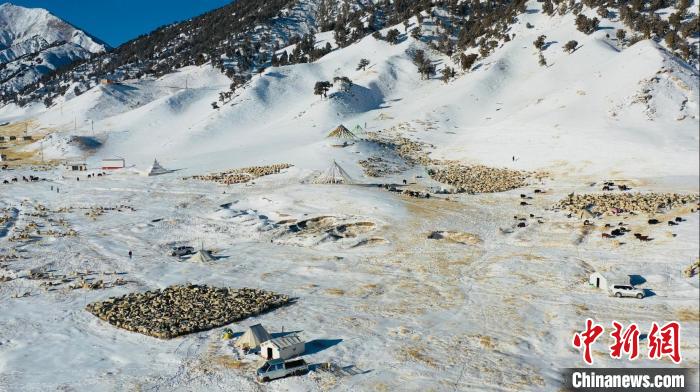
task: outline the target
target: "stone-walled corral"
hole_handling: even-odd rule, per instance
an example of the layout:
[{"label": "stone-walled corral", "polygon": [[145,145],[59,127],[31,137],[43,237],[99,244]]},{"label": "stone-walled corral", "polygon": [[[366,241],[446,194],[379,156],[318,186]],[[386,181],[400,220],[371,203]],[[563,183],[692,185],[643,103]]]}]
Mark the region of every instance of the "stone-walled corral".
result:
[{"label": "stone-walled corral", "polygon": [[600,194],[582,194],[570,195],[558,203],[557,207],[576,213],[586,209],[594,213],[604,214],[609,213],[632,212],[652,214],[663,211],[686,205],[690,203],[697,203],[699,194],[658,193],[602,193]]},{"label": "stone-walled corral", "polygon": [[283,170],[292,167],[293,165],[285,163],[277,164],[263,166],[256,166],[234,169],[222,172],[214,173],[203,175],[195,175],[185,179],[192,179],[215,182],[225,185],[244,183],[248,182],[260,177],[279,173]]},{"label": "stone-walled corral", "polygon": [[468,166],[457,164],[449,164],[445,166],[432,168],[428,170],[429,175],[436,181],[453,186],[457,192],[478,193],[486,193],[503,192],[525,186],[529,173],[503,168],[494,168],[481,165]]},{"label": "stone-walled corral", "polygon": [[212,329],[265,312],[288,303],[288,296],[262,290],[246,288],[236,289],[211,287],[204,285],[174,285],[161,290],[133,293],[99,302],[88,304],[86,310],[103,320],[119,328],[163,339],[168,339],[187,334]]}]

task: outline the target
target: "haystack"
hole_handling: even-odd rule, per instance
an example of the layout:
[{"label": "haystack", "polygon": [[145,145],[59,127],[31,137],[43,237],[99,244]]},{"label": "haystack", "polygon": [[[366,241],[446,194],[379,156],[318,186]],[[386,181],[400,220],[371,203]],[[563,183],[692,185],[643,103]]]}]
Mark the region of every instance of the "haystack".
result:
[{"label": "haystack", "polygon": [[357,136],[343,125],[341,124],[330,132],[326,137],[346,140],[356,140]]},{"label": "haystack", "polygon": [[146,175],[148,176],[152,176],[170,173],[172,170],[165,169],[165,168],[161,166],[157,160],[158,159],[154,159],[154,161],[151,167],[146,171]]},{"label": "haystack", "polygon": [[322,173],[313,179],[311,182],[317,184],[352,184],[354,181],[344,169],[335,161],[333,161],[332,165]]},{"label": "haystack", "polygon": [[360,137],[366,135],[365,129],[360,125],[359,124],[354,127],[353,132],[357,137]]},{"label": "haystack", "polygon": [[215,260],[210,254],[208,251],[201,249],[198,251],[188,259],[188,261],[195,262],[210,262]]}]

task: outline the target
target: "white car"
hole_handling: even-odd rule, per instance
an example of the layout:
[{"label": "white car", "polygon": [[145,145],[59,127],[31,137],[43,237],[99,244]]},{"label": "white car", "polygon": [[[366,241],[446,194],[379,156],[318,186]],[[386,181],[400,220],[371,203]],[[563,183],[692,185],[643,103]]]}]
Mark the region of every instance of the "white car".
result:
[{"label": "white car", "polygon": [[644,291],[633,286],[625,284],[616,284],[610,286],[609,291],[611,296],[614,296],[619,298],[624,297],[634,297],[640,299],[644,298]]},{"label": "white car", "polygon": [[285,377],[291,375],[301,375],[309,371],[308,365],[304,359],[298,358],[286,361],[280,359],[276,359],[265,362],[263,366],[258,369],[256,373],[258,381],[263,382],[268,382],[274,379]]}]

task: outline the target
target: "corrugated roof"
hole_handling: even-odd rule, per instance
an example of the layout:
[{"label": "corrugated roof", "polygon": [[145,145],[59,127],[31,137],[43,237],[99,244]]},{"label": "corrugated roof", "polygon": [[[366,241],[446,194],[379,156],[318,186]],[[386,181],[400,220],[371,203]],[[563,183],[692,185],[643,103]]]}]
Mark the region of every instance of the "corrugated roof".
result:
[{"label": "corrugated roof", "polygon": [[279,348],[283,348],[302,343],[303,342],[299,336],[295,334],[291,334],[293,335],[288,335],[281,337],[276,338],[269,340],[269,343]]}]

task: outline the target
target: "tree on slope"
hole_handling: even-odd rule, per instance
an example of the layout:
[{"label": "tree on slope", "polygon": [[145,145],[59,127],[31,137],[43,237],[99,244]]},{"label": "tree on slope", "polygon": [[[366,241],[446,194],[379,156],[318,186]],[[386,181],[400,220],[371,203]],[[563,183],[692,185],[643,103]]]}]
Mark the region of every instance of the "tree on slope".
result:
[{"label": "tree on slope", "polygon": [[535,47],[537,49],[541,51],[543,48],[545,44],[546,35],[540,35],[533,43],[533,44]]},{"label": "tree on slope", "polygon": [[386,39],[390,44],[394,45],[398,43],[398,39],[400,35],[400,32],[396,29],[392,29],[387,32]]},{"label": "tree on slope", "polygon": [[622,29],[618,29],[616,33],[616,37],[618,41],[619,46],[622,48],[624,45],[624,41],[626,37],[626,31]]},{"label": "tree on slope", "polygon": [[564,47],[563,50],[569,53],[571,53],[575,50],[578,45],[578,42],[574,40],[571,40],[567,42]]},{"label": "tree on slope", "polygon": [[368,59],[362,58],[358,64],[357,68],[355,69],[359,71],[360,69],[364,71],[365,71],[366,67],[370,64],[370,61]]},{"label": "tree on slope", "polygon": [[477,60],[478,56],[477,54],[472,54],[466,55],[464,53],[460,54],[460,62],[461,68],[463,71],[467,71],[471,69],[471,68],[475,62]]},{"label": "tree on slope", "polygon": [[579,14],[576,19],[576,26],[578,30],[586,34],[590,35],[598,29],[599,24],[599,20],[596,18],[587,18],[584,14]]},{"label": "tree on slope", "polygon": [[315,83],[314,88],[314,94],[317,95],[321,96],[326,97],[327,95],[328,90],[332,87],[331,83],[327,81],[319,81]]},{"label": "tree on slope", "polygon": [[442,75],[441,79],[446,85],[450,80],[451,79],[455,77],[455,73],[454,69],[448,66],[446,66],[442,71]]}]

